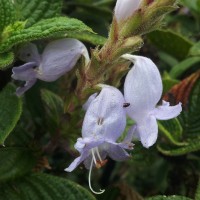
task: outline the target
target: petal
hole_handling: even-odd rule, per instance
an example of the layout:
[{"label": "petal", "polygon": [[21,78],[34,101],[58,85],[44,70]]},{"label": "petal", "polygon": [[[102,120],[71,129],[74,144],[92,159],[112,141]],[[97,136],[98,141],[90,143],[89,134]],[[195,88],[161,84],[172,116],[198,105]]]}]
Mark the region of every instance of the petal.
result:
[{"label": "petal", "polygon": [[87,159],[90,155],[90,150],[93,148],[97,147],[105,142],[102,140],[96,140],[92,138],[78,138],[76,145],[75,143],[75,147],[81,154],[81,155],[73,161],[69,167],[64,170],[70,172],[72,171],[82,162]]},{"label": "petal", "polygon": [[91,149],[98,146],[104,142],[104,140],[103,139],[99,139],[93,138],[92,137],[88,138],[87,137],[85,138],[78,138],[76,143],[74,147],[80,152],[87,150],[89,151]]},{"label": "petal", "polygon": [[160,100],[162,92],[162,82],[160,74],[155,64],[149,59],[145,57],[137,56],[127,54],[122,57],[135,63],[134,65],[128,73],[126,77],[124,87],[124,91],[125,101],[130,104],[130,106],[126,108],[128,114],[132,119],[137,120],[137,117],[141,118],[141,116],[154,109],[158,101]]},{"label": "petal", "polygon": [[142,122],[137,123],[137,130],[136,130],[138,133],[141,141],[144,147],[148,148],[153,145],[156,141],[158,136],[158,126],[156,120],[157,119],[153,116],[150,115],[146,117],[145,118]]},{"label": "petal", "polygon": [[84,152],[71,163],[69,167],[64,170],[67,172],[71,172],[72,171],[80,164],[89,156],[89,152],[87,151]]},{"label": "petal", "polygon": [[83,121],[82,136],[85,137],[89,137],[93,136],[111,140],[112,141],[116,141],[124,131],[126,124],[126,114],[124,108],[123,109],[124,100],[123,96],[119,90],[113,87],[109,86],[103,88],[98,96],[91,102],[85,115],[84,122]]},{"label": "petal", "polygon": [[109,143],[109,147],[107,151],[108,151],[108,153],[109,157],[113,159],[114,160],[119,161],[123,161],[128,159],[129,157],[130,159],[130,155],[122,148],[117,144],[115,143]]},{"label": "petal", "polygon": [[95,93],[91,95],[83,106],[82,106],[85,111],[87,110],[92,101],[96,98],[97,94],[98,93]]},{"label": "petal", "polygon": [[134,12],[139,8],[141,1],[142,0],[117,0],[116,6],[115,9],[115,16],[118,22],[122,20],[124,20],[128,18],[129,17],[134,14]]},{"label": "petal", "polygon": [[36,45],[32,43],[29,43],[21,47],[18,53],[19,55],[19,57],[22,61],[27,62],[33,62],[37,63],[38,66],[40,62],[40,56],[38,52],[37,46]]},{"label": "petal", "polygon": [[128,134],[131,135],[132,135],[132,140],[136,140],[140,139],[140,138],[139,134],[137,130],[137,126],[135,125],[134,125],[129,129]]},{"label": "petal", "polygon": [[16,93],[17,96],[21,96],[23,94],[28,90],[36,83],[37,79],[32,79],[34,80],[26,81],[26,82],[24,86],[22,87],[17,88]]},{"label": "petal", "polygon": [[178,116],[182,110],[182,106],[181,105],[183,104],[179,103],[178,105],[174,106],[170,106],[168,103],[168,102],[163,101],[163,105],[157,107],[152,111],[152,115],[154,115],[157,119],[162,120],[166,120],[174,118]]},{"label": "petal", "polygon": [[13,67],[12,72],[13,72],[12,77],[12,78],[16,80],[27,81],[31,80],[36,78],[36,72],[33,67],[37,65],[36,64],[35,62],[31,62],[27,63],[21,66],[17,67]]},{"label": "petal", "polygon": [[133,136],[136,130],[136,125],[133,125],[129,130],[126,137],[125,138],[123,142],[124,143],[131,142],[133,138]]},{"label": "petal", "polygon": [[46,81],[54,81],[56,80],[74,67],[81,55],[83,55],[86,57],[87,63],[89,58],[87,50],[83,43],[75,39],[61,39],[52,42],[48,44],[44,51],[42,55],[42,64],[41,64],[39,69],[41,74],[37,76],[40,79]]}]

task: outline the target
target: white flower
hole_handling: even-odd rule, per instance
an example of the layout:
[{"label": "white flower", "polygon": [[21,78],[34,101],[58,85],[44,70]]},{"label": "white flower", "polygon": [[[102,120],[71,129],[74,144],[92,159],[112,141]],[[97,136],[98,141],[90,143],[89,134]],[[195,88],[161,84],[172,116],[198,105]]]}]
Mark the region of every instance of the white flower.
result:
[{"label": "white flower", "polygon": [[12,73],[12,78],[16,80],[20,80],[26,82],[24,86],[17,89],[16,94],[20,96],[34,85],[38,79],[49,82],[55,81],[67,72],[71,70],[76,64],[79,58],[83,55],[85,58],[85,64],[87,65],[89,61],[89,55],[87,50],[84,44],[75,39],[70,38],[66,39],[61,39],[50,42],[45,48],[42,54],[39,54],[37,47],[35,44],[30,43],[24,46],[19,52],[19,58],[23,61],[27,63],[18,67],[14,67],[12,70],[13,74]]},{"label": "white flower", "polygon": [[163,101],[161,106],[156,106],[161,97],[162,93],[162,80],[159,72],[155,64],[149,59],[145,57],[126,54],[122,57],[133,62],[134,65],[127,75],[124,86],[124,91],[125,101],[131,105],[126,109],[129,116],[136,122],[137,126],[135,133],[135,136],[139,138],[142,142],[143,146],[147,148],[151,146],[156,142],[158,134],[158,127],[156,119],[163,120],[167,120],[178,116],[182,110],[181,103],[175,106],[170,106],[168,102]]},{"label": "white flower", "polygon": [[133,15],[134,12],[139,8],[141,1],[142,0],[117,0],[116,6],[115,9],[115,16],[118,22],[126,19],[132,15]]},{"label": "white flower", "polygon": [[105,156],[108,156],[114,160],[118,161],[122,161],[127,159],[131,156],[124,149],[133,150],[133,144],[131,143],[132,137],[132,133],[128,133],[123,142],[117,143],[117,141],[124,131],[126,124],[126,114],[125,110],[123,106],[125,102],[122,93],[118,89],[111,86],[106,86],[104,85],[99,95],[95,94],[91,96],[83,108],[87,110],[84,118],[82,130],[82,137],[78,139],[74,147],[80,152],[80,156],[75,159],[68,168],[65,169],[65,171],[70,172],[74,170],[80,163],[84,162],[86,168],[90,170],[89,173],[89,186],[92,192],[96,194],[100,194],[104,192],[104,190],[100,190],[100,192],[96,192],[92,189],[91,184],[91,172],[94,165],[99,168],[105,165],[107,161]]}]

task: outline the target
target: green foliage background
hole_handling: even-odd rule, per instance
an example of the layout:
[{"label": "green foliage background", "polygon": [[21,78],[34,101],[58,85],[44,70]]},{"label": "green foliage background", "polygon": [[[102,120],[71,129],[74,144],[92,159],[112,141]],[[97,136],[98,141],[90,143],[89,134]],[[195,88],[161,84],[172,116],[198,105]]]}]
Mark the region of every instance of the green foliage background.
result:
[{"label": "green foliage background", "polygon": [[[115,4],[115,0],[67,0],[63,1],[43,0],[14,0],[0,0],[0,116],[0,199],[5,200],[36,200],[83,199],[124,200],[128,199],[139,200],[188,200],[192,199],[200,200],[200,186],[199,182],[200,156],[200,60],[200,0],[181,0],[178,9],[165,17],[163,25],[160,29],[152,32],[144,36],[145,44],[138,54],[150,57],[158,66],[163,78],[164,91],[163,98],[176,105],[180,100],[183,104],[183,113],[176,119],[159,122],[159,137],[155,146],[149,149],[144,149],[139,142],[135,142],[135,148],[129,161],[120,163],[109,160],[107,166],[98,171],[94,171],[93,180],[95,187],[106,188],[104,195],[94,196],[87,189],[87,170],[80,168],[71,173],[65,173],[64,170],[77,154],[73,147],[77,137],[81,135],[81,125],[84,113],[81,109],[70,112],[68,108],[74,88],[75,70],[52,83],[39,82],[21,98],[15,96],[16,87],[10,77],[11,73],[10,67],[22,64],[17,57],[17,51],[22,44],[32,41],[42,45],[53,39],[71,37],[81,40],[89,47],[101,46],[105,43],[112,18],[113,9]],[[133,122],[128,120],[127,131]]]}]

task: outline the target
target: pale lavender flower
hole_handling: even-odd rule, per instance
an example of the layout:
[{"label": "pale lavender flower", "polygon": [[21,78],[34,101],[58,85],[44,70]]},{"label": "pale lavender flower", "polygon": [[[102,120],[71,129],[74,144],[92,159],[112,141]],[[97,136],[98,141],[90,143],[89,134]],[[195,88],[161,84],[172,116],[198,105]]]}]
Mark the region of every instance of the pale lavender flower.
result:
[{"label": "pale lavender flower", "polygon": [[141,0],[117,0],[114,13],[116,18],[118,22],[125,20],[132,15],[133,15],[136,10],[139,9],[141,2]]},{"label": "pale lavender flower", "polygon": [[161,120],[166,120],[171,119],[178,116],[182,110],[181,103],[175,106],[170,106],[168,102],[163,101],[161,106],[156,106],[161,97],[163,88],[162,83],[161,77],[157,67],[151,60],[145,57],[126,54],[122,57],[133,62],[134,65],[127,75],[125,80],[124,89],[124,94],[126,102],[130,103],[130,106],[126,109],[129,116],[136,122],[137,126],[134,135],[136,137],[142,142],[143,146],[147,148],[151,146],[156,142],[158,134],[158,127],[156,119]]},{"label": "pale lavender flower", "polygon": [[51,42],[48,44],[41,55],[38,52],[37,46],[31,43],[24,46],[19,52],[19,58],[23,61],[28,63],[18,67],[14,67],[12,71],[12,78],[16,80],[26,81],[24,86],[17,89],[16,93],[19,97],[21,95],[29,89],[35,84],[37,79],[49,82],[56,80],[74,67],[79,58],[83,55],[85,57],[86,65],[89,61],[89,56],[86,48],[83,43],[75,39],[69,39],[62,39]]},{"label": "pale lavender flower", "polygon": [[84,162],[86,168],[90,169],[89,176],[89,184],[90,188],[94,193],[99,194],[104,191],[102,189],[101,192],[96,192],[92,189],[91,184],[91,171],[94,164],[98,168],[102,167],[106,162],[106,155],[117,161],[121,161],[125,160],[130,157],[128,153],[123,149],[133,149],[133,144],[131,143],[132,135],[128,133],[126,137],[123,142],[119,143],[116,142],[118,138],[122,135],[126,125],[126,115],[125,108],[123,108],[124,102],[124,98],[121,92],[117,89],[113,87],[104,85],[99,95],[95,94],[89,99],[89,103],[85,109],[87,109],[83,123],[82,130],[82,138],[78,138],[75,147],[79,152],[80,156],[73,161],[69,167],[64,170],[70,172],[74,170],[80,163]]}]

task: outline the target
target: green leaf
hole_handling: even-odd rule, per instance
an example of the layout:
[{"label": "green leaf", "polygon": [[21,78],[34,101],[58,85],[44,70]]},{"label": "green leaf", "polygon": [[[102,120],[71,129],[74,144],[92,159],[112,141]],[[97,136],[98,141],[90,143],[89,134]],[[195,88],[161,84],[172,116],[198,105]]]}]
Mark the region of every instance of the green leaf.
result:
[{"label": "green leaf", "polygon": [[165,121],[159,121],[158,124],[159,130],[169,139],[171,143],[178,146],[182,146],[187,145],[187,143],[181,142],[183,130],[180,123],[176,117],[175,119],[173,119]]},{"label": "green leaf", "polygon": [[2,32],[5,27],[14,22],[15,18],[15,12],[14,5],[12,1],[13,0],[0,0],[0,17],[1,15],[0,20],[0,33]]},{"label": "green leaf", "polygon": [[187,197],[172,195],[174,196],[157,196],[144,199],[146,200],[193,200]]},{"label": "green leaf", "polygon": [[199,181],[195,195],[195,200],[199,200],[200,198],[200,179]]},{"label": "green leaf", "polygon": [[189,55],[194,56],[200,56],[200,42],[198,42],[190,49],[189,54]]},{"label": "green leaf", "polygon": [[200,149],[200,147],[199,138],[195,138],[197,139],[189,140],[185,141],[187,142],[187,146],[179,147],[180,148],[169,146],[170,145],[159,144],[157,147],[159,151],[163,154],[167,156],[181,156],[192,152],[199,151]]},{"label": "green leaf", "polygon": [[0,171],[0,181],[1,183],[6,181],[15,179],[15,178],[23,176],[29,172],[30,172],[33,167],[35,166],[36,160],[33,154],[30,150],[26,148],[7,147],[4,147],[0,148],[0,156],[1,160]]},{"label": "green leaf", "polygon": [[41,97],[45,105],[45,109],[48,117],[48,119],[50,119],[58,126],[60,124],[61,116],[64,112],[64,103],[62,99],[57,95],[50,91],[45,89],[42,89],[41,92]]},{"label": "green leaf", "polygon": [[95,45],[104,45],[105,41],[106,43],[107,38],[101,36],[96,34],[90,33],[68,33],[68,35],[66,36],[70,37],[85,41],[91,43]]},{"label": "green leaf", "polygon": [[76,19],[63,17],[59,17],[55,18],[42,20],[29,28],[28,28],[22,30],[13,32],[6,40],[1,43],[0,48],[0,52],[4,52],[9,50],[10,49],[15,45],[25,42],[29,42],[29,41],[41,39],[50,37],[63,36],[61,37],[68,36],[69,33],[72,37],[74,32],[75,36],[76,34],[89,33],[93,33],[91,29],[83,23],[80,21]]},{"label": "green leaf", "polygon": [[163,92],[164,94],[169,91],[172,87],[180,82],[181,81],[171,78],[171,76],[166,72],[165,71],[162,78],[163,84]]},{"label": "green leaf", "polygon": [[46,19],[56,17],[61,15],[62,1],[63,0],[30,0],[16,0],[15,3],[17,8],[18,16],[20,19],[21,20],[27,20],[27,24],[26,25],[27,27],[31,26],[37,22],[43,19]]},{"label": "green leaf", "polygon": [[12,52],[8,52],[4,53],[0,53],[0,70],[6,69],[10,65],[14,62],[14,53]]},{"label": "green leaf", "polygon": [[185,136],[189,137],[190,138],[199,137],[200,135],[200,111],[199,107],[200,103],[200,79],[198,79],[193,88],[190,95],[187,109],[183,111],[179,118],[183,128]]},{"label": "green leaf", "polygon": [[170,76],[173,78],[178,78],[185,72],[196,64],[200,62],[200,57],[190,57],[192,58],[187,58],[187,59],[181,62],[174,66],[170,72]]},{"label": "green leaf", "polygon": [[16,124],[20,117],[22,112],[22,100],[15,95],[15,91],[16,89],[12,84],[8,84],[0,94],[0,106],[1,104],[0,111],[0,144],[3,144],[5,140],[16,125]]},{"label": "green leaf", "polygon": [[193,45],[193,43],[187,39],[180,35],[170,30],[158,30],[148,34],[148,39],[156,46],[161,50],[171,55],[179,60],[182,60],[186,58],[188,54],[190,49]]},{"label": "green leaf", "polygon": [[1,185],[0,190],[0,195],[2,199],[11,200],[65,200],[63,199],[70,200],[95,200],[95,199],[89,192],[79,185],[70,181],[66,180],[68,179],[61,178],[54,176],[45,174],[41,174],[37,173],[39,174],[33,174],[29,176],[24,177],[24,178],[14,182],[11,184],[7,184]]},{"label": "green leaf", "polygon": [[[189,100],[187,100],[187,106],[185,109],[178,118],[180,122],[183,129],[183,133],[184,143],[188,144],[182,147],[176,147],[164,144],[159,144],[157,148],[158,148],[159,151],[165,155],[170,156],[178,156],[193,152],[198,151],[200,150],[200,145],[199,141],[200,135],[200,111],[199,107],[200,103],[200,81],[198,78],[198,80],[195,84],[190,94]],[[185,85],[188,87],[192,87],[191,86],[189,81],[189,85]],[[183,89],[185,88],[180,88],[184,95]],[[183,81],[183,86],[185,83],[185,81]],[[193,82],[192,80],[192,84],[194,84]]]}]

